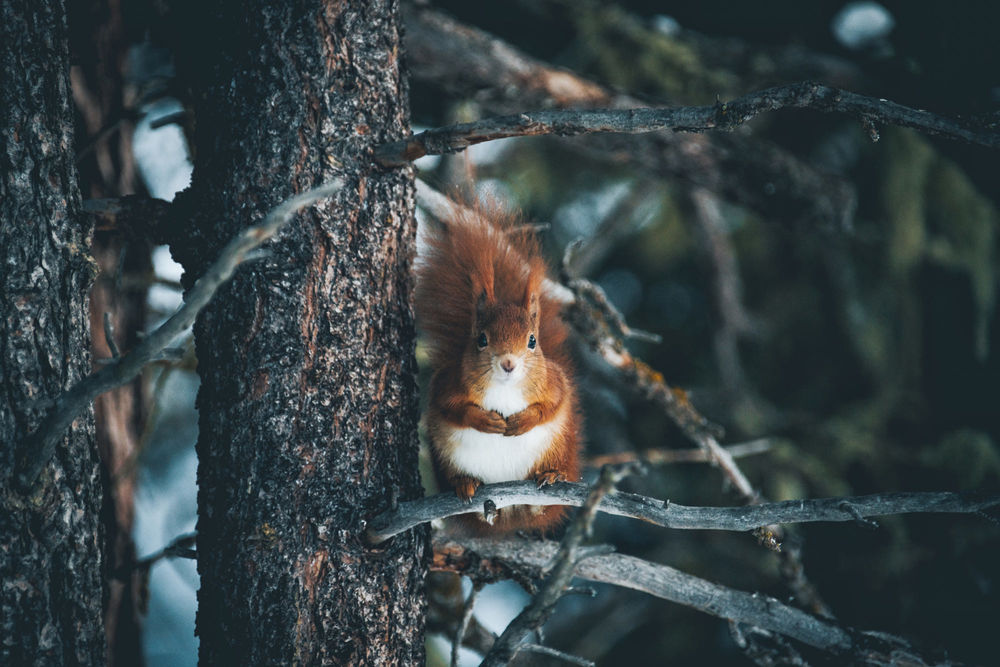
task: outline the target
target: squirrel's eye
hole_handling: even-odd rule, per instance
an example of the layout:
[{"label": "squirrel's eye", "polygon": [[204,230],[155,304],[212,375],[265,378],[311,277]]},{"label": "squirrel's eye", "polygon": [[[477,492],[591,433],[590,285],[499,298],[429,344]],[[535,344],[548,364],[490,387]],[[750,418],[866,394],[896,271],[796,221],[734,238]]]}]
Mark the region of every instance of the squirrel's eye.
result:
[{"label": "squirrel's eye", "polygon": [[488,343],[487,335],[484,333],[480,333],[478,340],[478,345],[481,350],[487,347]]},{"label": "squirrel's eye", "polygon": [[530,336],[529,334],[528,344],[528,348],[531,349],[535,349],[537,343],[534,335],[532,333]]}]

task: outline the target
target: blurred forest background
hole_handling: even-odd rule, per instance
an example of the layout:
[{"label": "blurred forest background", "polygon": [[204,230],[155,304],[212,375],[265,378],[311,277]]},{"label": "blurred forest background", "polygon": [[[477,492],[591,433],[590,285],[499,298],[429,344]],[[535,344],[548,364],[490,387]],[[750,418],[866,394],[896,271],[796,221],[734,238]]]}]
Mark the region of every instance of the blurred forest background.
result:
[{"label": "blurred forest background", "polygon": [[[687,144],[656,144],[654,138],[528,138],[487,143],[467,153],[418,161],[420,177],[438,189],[466,188],[471,180],[552,228],[542,236],[557,265],[568,242],[584,238],[570,269],[599,283],[632,326],[662,336],[661,344],[633,341],[629,348],[687,394],[703,415],[726,428],[724,444],[753,443],[755,453],[738,461],[754,485],[770,500],[917,490],[996,490],[1000,485],[1000,322],[996,305],[1000,173],[995,152],[892,127],[867,128],[853,118],[802,111],[768,113],[733,133],[700,135]],[[1000,119],[1000,50],[995,46],[1000,4],[989,2],[698,2],[527,0],[481,4],[452,0],[404,5],[414,130],[548,106],[605,106],[627,97],[645,104],[709,104],[773,85],[808,79],[948,115]],[[831,612],[845,625],[899,634],[969,663],[997,664],[994,631],[1000,624],[1000,527],[980,516],[929,515],[880,519],[877,531],[850,523],[805,525],[789,532],[785,548],[800,549],[806,575]],[[184,82],[173,77],[170,52],[183,42],[184,28],[171,22],[170,2],[94,2],[70,3],[76,65],[73,71],[85,198],[143,193],[170,200],[189,175],[183,131]],[[133,535],[138,555],[150,554],[194,527],[195,363],[189,348],[182,362],[157,366],[133,389],[132,449],[122,455],[116,494],[136,496]],[[604,664],[748,664],[723,621],[633,592],[601,587],[597,598],[566,597],[547,628],[547,643]],[[662,530],[601,515],[595,540],[728,586],[790,599],[777,558],[748,535]],[[579,371],[585,406],[588,457],[637,450],[693,446],[665,416],[614,383],[579,349]],[[97,231],[106,276],[95,291],[138,319],[134,330],[153,325],[179,301],[179,276],[165,251]],[[153,565],[142,613],[142,653],[149,664],[194,664],[194,565],[174,558]],[[452,19],[503,40],[522,57],[565,68],[596,84],[591,101],[548,97],[510,81],[490,81],[492,51],[448,55],[446,33],[468,36]],[[659,465],[624,489],[689,505],[739,505],[717,471],[704,464]],[[518,592],[505,583],[480,604],[480,621],[497,632],[517,610]],[[448,643],[432,643],[428,661],[446,661]]]}]

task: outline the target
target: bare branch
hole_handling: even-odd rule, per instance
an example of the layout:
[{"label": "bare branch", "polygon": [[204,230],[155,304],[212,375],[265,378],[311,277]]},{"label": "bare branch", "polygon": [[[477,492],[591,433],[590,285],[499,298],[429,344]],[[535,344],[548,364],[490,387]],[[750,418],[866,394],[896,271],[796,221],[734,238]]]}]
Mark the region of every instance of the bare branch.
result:
[{"label": "bare branch", "polygon": [[[806,612],[787,606],[770,597],[733,590],[690,575],[665,565],[654,564],[634,557],[618,554],[607,554],[584,561],[577,566],[576,575],[585,580],[611,584],[643,592],[712,614],[776,631],[814,646],[830,650],[847,650],[851,645],[850,635],[832,623],[812,616]],[[559,546],[555,542],[475,539],[448,540],[437,536],[433,543],[434,554],[431,569],[464,573],[471,570],[488,568],[496,575],[502,576],[512,567],[541,569],[557,552]]]},{"label": "bare branch", "polygon": [[192,548],[196,543],[197,537],[196,533],[190,533],[176,538],[169,544],[160,551],[137,562],[135,567],[143,567],[147,568],[162,559],[170,557],[186,559],[196,559],[196,550]]},{"label": "bare branch", "polygon": [[745,95],[730,102],[704,106],[652,108],[540,111],[498,117],[427,130],[404,140],[383,144],[375,149],[375,160],[384,167],[398,167],[425,155],[439,155],[457,152],[479,143],[503,138],[546,135],[572,136],[595,133],[639,134],[664,130],[679,132],[698,132],[712,130],[731,130],[763,113],[788,108],[804,108],[827,112],[845,113],[877,122],[914,128],[924,132],[994,148],[1000,148],[1000,133],[964,125],[954,120],[885,100],[872,98],[810,81],[771,88]]},{"label": "bare branch", "polygon": [[[706,507],[686,506],[630,493],[615,492],[604,498],[598,510],[610,514],[634,518],[668,528],[746,531],[773,524],[856,521],[858,517],[867,517],[913,513],[977,513],[1000,505],[1000,494],[980,494],[945,492],[909,492],[876,494],[864,496],[795,500],[734,507]],[[367,538],[371,543],[379,543],[415,526],[433,520],[477,511],[488,498],[500,509],[513,505],[558,505],[583,506],[588,494],[588,485],[577,483],[558,483],[539,489],[532,481],[515,481],[481,486],[468,505],[451,492],[400,503],[397,508],[381,514],[369,520]]]},{"label": "bare branch", "polygon": [[[903,639],[882,633],[857,631],[787,605],[769,596],[735,590],[685,573],[665,565],[654,564],[635,557],[618,554],[606,554],[578,563],[575,574],[582,579],[610,584],[643,592],[716,616],[777,633],[831,653],[843,664],[894,664],[891,659],[905,655],[913,665],[951,665],[950,661],[922,655]],[[504,577],[516,570],[535,569],[540,572],[558,551],[557,543],[542,541],[479,539],[467,538],[456,540],[438,536],[434,539],[431,569],[483,576]]]},{"label": "bare branch", "polygon": [[[566,142],[568,147],[613,164],[630,164],[637,172],[658,179],[679,179],[706,188],[724,199],[741,203],[759,212],[766,219],[817,223],[828,228],[850,228],[856,206],[856,195],[853,185],[842,178],[821,171],[774,144],[737,133],[694,134],[660,133],[643,136],[605,134],[592,136],[587,142]],[[643,101],[604,87],[571,71],[552,66],[475,27],[460,23],[433,9],[421,8],[407,12],[406,44],[414,76],[461,95],[470,96],[495,115],[518,113],[525,109],[610,107],[624,109],[646,105]]]},{"label": "bare branch", "polygon": [[[567,319],[584,340],[617,372],[621,382],[648,400],[661,407],[667,415],[689,438],[700,446],[709,462],[718,467],[737,493],[749,504],[761,503],[763,499],[736,463],[731,452],[717,443],[722,431],[698,413],[689,400],[686,392],[669,386],[661,374],[630,354],[622,342],[622,327],[619,323],[620,318],[609,314],[610,304],[593,299],[591,290],[581,288],[587,281],[578,280],[570,281],[574,295],[566,311]],[[832,615],[828,607],[807,579],[798,549],[780,549],[784,534],[779,526],[761,527],[758,538],[763,545],[779,553],[782,563],[781,571],[795,595],[817,613]]]},{"label": "bare branch", "polygon": [[66,430],[98,395],[126,383],[136,376],[147,363],[158,358],[161,352],[180,334],[193,324],[198,314],[211,300],[219,288],[228,281],[247,255],[273,236],[301,209],[338,192],[342,186],[341,181],[333,181],[287,199],[271,210],[259,224],[245,229],[226,245],[216,260],[185,296],[185,302],[168,320],[142,340],[131,352],[113,361],[97,372],[81,381],[61,395],[50,413],[35,432],[25,438],[19,468],[18,482],[22,489],[29,489],[51,457]]},{"label": "bare branch", "polygon": [[640,470],[641,466],[634,463],[617,466],[605,466],[597,483],[588,491],[586,499],[567,530],[550,564],[543,567],[543,571],[548,571],[548,577],[528,606],[512,620],[482,661],[481,667],[497,667],[508,664],[517,653],[520,646],[530,633],[541,628],[568,587],[582,558],[578,553],[581,543],[590,533],[598,507],[621,479]]}]

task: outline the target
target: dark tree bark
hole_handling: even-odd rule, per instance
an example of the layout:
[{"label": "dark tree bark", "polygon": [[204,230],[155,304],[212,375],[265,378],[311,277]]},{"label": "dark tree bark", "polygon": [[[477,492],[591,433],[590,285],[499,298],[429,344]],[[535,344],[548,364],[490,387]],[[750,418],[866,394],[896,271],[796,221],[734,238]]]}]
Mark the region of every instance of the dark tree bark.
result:
[{"label": "dark tree bark", "polygon": [[223,2],[206,11],[203,2],[191,6],[185,23],[185,44],[205,44],[204,49],[179,55],[182,76],[193,82],[196,164],[192,188],[178,199],[179,220],[170,232],[172,250],[185,266],[189,285],[229,238],[290,195],[338,176],[346,184],[337,197],[300,214],[266,249],[269,256],[241,269],[195,326],[200,375],[199,502],[198,549],[201,585],[197,626],[202,664],[422,664],[426,532],[408,534],[377,550],[363,545],[364,520],[400,500],[420,496],[416,433],[417,412],[410,272],[414,232],[411,171],[382,172],[372,168],[371,147],[408,133],[407,86],[398,69],[399,27],[395,1],[356,4],[300,0],[291,2]]},{"label": "dark tree bark", "polygon": [[19,0],[0,4],[0,263],[0,348],[0,499],[0,663],[7,665],[103,664],[106,652],[103,626],[102,539],[100,521],[102,489],[92,410],[77,418],[31,491],[23,495],[14,484],[17,443],[39,424],[54,398],[90,371],[87,293],[97,270],[89,254],[89,219],[82,214],[73,149],[73,117],[70,107],[68,42],[65,9],[61,0]]}]

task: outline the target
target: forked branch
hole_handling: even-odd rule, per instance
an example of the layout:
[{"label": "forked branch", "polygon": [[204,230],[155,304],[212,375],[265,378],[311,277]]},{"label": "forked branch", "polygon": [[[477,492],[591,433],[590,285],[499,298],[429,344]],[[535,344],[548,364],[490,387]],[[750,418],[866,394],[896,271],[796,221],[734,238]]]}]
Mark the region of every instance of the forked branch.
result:
[{"label": "forked branch", "polygon": [[560,598],[564,595],[578,567],[585,559],[580,554],[582,541],[590,535],[593,521],[599,506],[619,481],[628,475],[641,470],[641,464],[633,462],[619,466],[604,466],[597,484],[586,490],[586,497],[552,558],[544,568],[548,572],[545,581],[526,608],[513,619],[484,658],[481,667],[499,667],[510,662],[517,653],[521,645],[531,632],[538,630],[550,616]]},{"label": "forked branch", "polygon": [[[575,575],[581,579],[610,584],[639,591],[716,616],[777,633],[832,654],[839,664],[870,664],[953,665],[946,657],[924,655],[905,640],[885,633],[856,630],[792,607],[770,596],[736,590],[707,581],[665,565],[654,564],[632,556],[605,553],[593,556],[577,564]],[[434,539],[431,569],[482,577],[505,578],[516,572],[533,571],[539,575],[557,553],[559,546],[554,542],[521,540],[451,539],[440,536]]]},{"label": "forked branch", "polygon": [[216,260],[185,296],[185,302],[172,316],[128,353],[110,361],[99,371],[87,377],[62,394],[38,429],[24,439],[19,466],[18,483],[25,490],[30,489],[49,460],[68,427],[100,394],[130,381],[149,363],[158,359],[172,341],[194,323],[198,314],[212,299],[220,287],[230,279],[238,266],[246,260],[250,253],[272,237],[301,209],[338,192],[343,184],[337,180],[291,197],[271,210],[259,224],[246,228],[227,244]]}]

